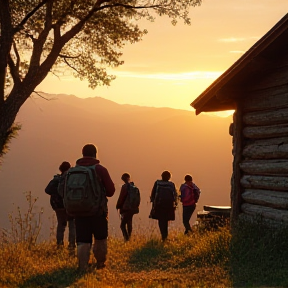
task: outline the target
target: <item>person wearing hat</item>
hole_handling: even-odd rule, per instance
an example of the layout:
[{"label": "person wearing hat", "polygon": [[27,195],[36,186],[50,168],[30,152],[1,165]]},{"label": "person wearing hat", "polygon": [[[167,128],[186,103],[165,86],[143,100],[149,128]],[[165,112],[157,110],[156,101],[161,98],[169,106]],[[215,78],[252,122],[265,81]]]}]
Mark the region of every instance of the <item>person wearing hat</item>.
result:
[{"label": "person wearing hat", "polygon": [[45,191],[50,197],[50,203],[53,210],[55,211],[57,220],[56,242],[59,247],[63,247],[64,243],[64,235],[68,222],[68,228],[69,232],[68,237],[68,248],[73,251],[76,247],[75,219],[68,215],[64,206],[62,197],[58,194],[58,186],[61,179],[65,173],[71,166],[70,162],[64,161],[59,167],[60,174],[56,174],[53,178],[49,183],[45,189]]}]

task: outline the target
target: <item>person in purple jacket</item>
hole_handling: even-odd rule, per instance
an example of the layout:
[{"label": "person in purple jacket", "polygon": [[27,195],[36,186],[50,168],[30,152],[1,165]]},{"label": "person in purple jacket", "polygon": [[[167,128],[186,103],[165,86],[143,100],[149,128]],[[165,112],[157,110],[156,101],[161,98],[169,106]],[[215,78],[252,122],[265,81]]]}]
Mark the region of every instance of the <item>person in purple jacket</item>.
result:
[{"label": "person in purple jacket", "polygon": [[[107,254],[108,221],[108,208],[106,203],[106,208],[102,215],[96,215],[79,217],[75,217],[77,250],[77,255],[79,263],[79,270],[85,270],[88,266],[93,238],[94,237],[93,253],[97,262],[97,269],[101,269],[105,267],[105,263]],[[105,189],[106,197],[112,197],[115,191],[115,187],[106,168],[100,164],[100,161],[96,157],[97,150],[94,144],[87,144],[83,147],[82,152],[83,158],[81,158],[76,161],[76,165],[83,166],[90,166],[95,165],[96,172],[99,177],[101,182]]]},{"label": "person in purple jacket", "polygon": [[191,175],[187,174],[184,179],[186,181],[180,187],[180,197],[183,207],[183,222],[185,229],[185,230],[184,234],[188,234],[192,232],[192,230],[189,222],[194,212],[196,207],[196,202],[197,204],[200,194],[200,190],[194,182],[193,184],[193,180]]}]

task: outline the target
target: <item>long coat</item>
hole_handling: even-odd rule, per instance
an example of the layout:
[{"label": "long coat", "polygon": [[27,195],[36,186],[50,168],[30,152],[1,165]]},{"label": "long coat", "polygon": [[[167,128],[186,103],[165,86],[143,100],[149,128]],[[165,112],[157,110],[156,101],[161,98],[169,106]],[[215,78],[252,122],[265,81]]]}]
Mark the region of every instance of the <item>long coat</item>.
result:
[{"label": "long coat", "polygon": [[[152,203],[152,207],[151,212],[149,217],[153,219],[173,221],[175,220],[175,211],[177,204],[177,194],[176,190],[175,185],[173,182],[169,181],[157,180],[154,184],[151,194],[150,199]],[[160,206],[155,205],[155,200],[157,193],[157,184],[160,182],[171,186],[173,191],[172,190],[174,201],[171,205],[163,207],[158,207]]]}]

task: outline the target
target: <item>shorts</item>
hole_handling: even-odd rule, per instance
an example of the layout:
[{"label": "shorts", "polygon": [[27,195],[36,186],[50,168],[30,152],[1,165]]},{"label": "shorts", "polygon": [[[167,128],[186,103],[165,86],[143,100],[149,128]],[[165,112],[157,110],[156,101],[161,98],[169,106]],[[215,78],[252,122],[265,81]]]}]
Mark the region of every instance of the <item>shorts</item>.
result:
[{"label": "shorts", "polygon": [[93,237],[93,235],[96,240],[100,240],[107,239],[108,235],[108,221],[107,216],[108,215],[104,214],[101,216],[93,216],[79,217],[75,217],[76,233],[76,242],[88,243],[92,243]]}]

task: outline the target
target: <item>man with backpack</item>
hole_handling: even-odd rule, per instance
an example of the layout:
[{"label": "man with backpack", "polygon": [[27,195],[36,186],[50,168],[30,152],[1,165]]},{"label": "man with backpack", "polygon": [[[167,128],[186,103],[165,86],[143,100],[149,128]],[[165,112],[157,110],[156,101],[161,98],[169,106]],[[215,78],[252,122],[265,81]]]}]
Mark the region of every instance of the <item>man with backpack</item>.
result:
[{"label": "man with backpack", "polygon": [[139,189],[135,186],[133,182],[130,182],[130,176],[128,173],[124,173],[121,178],[124,182],[122,186],[118,200],[115,208],[120,210],[121,219],[121,223],[120,227],[124,238],[124,241],[129,241],[131,236],[132,230],[132,221],[133,215],[139,213],[140,198],[140,194]]},{"label": "man with backpack", "polygon": [[105,267],[107,252],[108,222],[108,214],[107,197],[112,197],[115,191],[115,187],[112,181],[108,171],[105,167],[101,165],[99,160],[96,159],[97,149],[94,144],[86,144],[82,150],[83,157],[76,161],[76,166],[68,170],[66,176],[64,194],[64,205],[68,213],[75,216],[76,231],[77,253],[80,271],[87,270],[93,238],[94,238],[93,253],[97,262],[97,269],[101,269]]},{"label": "man with backpack", "polygon": [[169,181],[171,177],[171,173],[168,171],[164,171],[161,175],[162,180],[157,180],[154,184],[150,198],[152,205],[152,209],[149,217],[153,219],[157,219],[162,238],[162,242],[166,240],[168,236],[168,221],[175,221],[175,210],[177,206],[177,199],[178,199],[176,190],[174,182]]},{"label": "man with backpack", "polygon": [[75,228],[74,218],[70,216],[66,213],[66,209],[64,208],[63,199],[58,193],[58,186],[62,178],[65,173],[71,166],[69,162],[64,161],[59,167],[61,174],[56,174],[53,178],[49,183],[45,189],[45,191],[50,197],[50,203],[53,210],[55,211],[57,220],[56,240],[58,246],[61,247],[64,245],[64,235],[66,227],[68,221],[68,228],[69,232],[68,239],[68,248],[74,251],[76,246],[75,241],[76,241]]},{"label": "man with backpack", "polygon": [[185,230],[184,234],[188,234],[193,231],[192,230],[189,222],[196,207],[196,204],[198,201],[201,191],[193,181],[192,176],[188,174],[189,175],[186,175],[184,179],[186,181],[180,187],[180,193],[181,191],[180,197],[183,207],[183,225],[184,223]]}]

